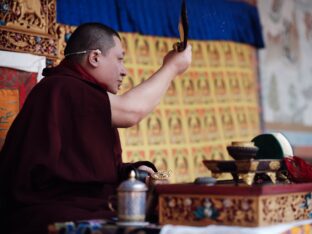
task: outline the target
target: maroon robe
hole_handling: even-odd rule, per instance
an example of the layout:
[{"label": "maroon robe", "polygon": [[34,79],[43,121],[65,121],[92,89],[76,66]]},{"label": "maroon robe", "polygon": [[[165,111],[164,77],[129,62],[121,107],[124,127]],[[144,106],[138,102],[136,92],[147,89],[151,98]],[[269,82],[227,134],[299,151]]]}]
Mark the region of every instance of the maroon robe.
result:
[{"label": "maroon robe", "polygon": [[110,102],[107,92],[96,83],[95,79],[88,74],[78,65],[73,65],[64,60],[58,67],[44,70],[45,78],[35,86],[29,95],[22,109],[10,128],[0,156],[0,175],[1,207],[2,216],[11,231],[6,233],[46,233],[48,223],[62,221],[101,218],[109,217],[114,215],[108,208],[107,200],[109,196],[116,193],[116,188],[121,181],[126,178],[130,170],[143,164],[153,167],[149,162],[140,162],[133,164],[126,164],[121,162],[121,148],[117,129],[112,127]]}]

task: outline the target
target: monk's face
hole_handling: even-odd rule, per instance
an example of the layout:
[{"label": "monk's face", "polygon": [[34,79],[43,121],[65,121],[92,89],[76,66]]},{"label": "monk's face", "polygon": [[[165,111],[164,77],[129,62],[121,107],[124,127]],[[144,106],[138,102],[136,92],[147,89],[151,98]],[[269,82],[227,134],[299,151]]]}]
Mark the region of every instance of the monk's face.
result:
[{"label": "monk's face", "polygon": [[118,37],[113,37],[115,44],[115,46],[108,50],[105,55],[100,56],[99,61],[99,65],[97,69],[95,77],[97,81],[102,85],[100,86],[106,87],[107,91],[116,94],[120,88],[124,77],[128,73],[124,65],[124,60],[125,52],[122,46],[122,44]]}]

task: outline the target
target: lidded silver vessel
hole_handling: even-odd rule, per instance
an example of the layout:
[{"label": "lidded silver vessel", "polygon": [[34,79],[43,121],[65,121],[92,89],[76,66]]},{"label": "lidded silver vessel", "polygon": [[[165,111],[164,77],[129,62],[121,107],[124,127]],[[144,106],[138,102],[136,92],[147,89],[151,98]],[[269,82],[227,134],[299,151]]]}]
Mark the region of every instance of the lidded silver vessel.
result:
[{"label": "lidded silver vessel", "polygon": [[131,171],[129,179],[121,183],[117,189],[118,193],[118,217],[119,221],[128,222],[142,222],[145,220],[146,206],[146,195],[147,187],[144,183],[140,181],[135,179],[135,172]]}]

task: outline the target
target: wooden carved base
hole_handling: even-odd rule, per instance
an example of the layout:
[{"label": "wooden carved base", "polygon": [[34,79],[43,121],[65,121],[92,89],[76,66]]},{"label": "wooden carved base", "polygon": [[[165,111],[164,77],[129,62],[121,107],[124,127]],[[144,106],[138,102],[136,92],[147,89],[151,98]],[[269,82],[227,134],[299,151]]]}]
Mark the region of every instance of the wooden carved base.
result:
[{"label": "wooden carved base", "polygon": [[[207,190],[207,186],[201,186],[202,189],[198,188],[191,190],[196,187],[188,185],[184,193],[179,190],[182,190],[178,187],[177,193],[172,192],[168,193],[160,192],[159,199],[159,220],[162,225],[167,224],[184,225],[205,226],[211,224],[227,225],[244,226],[248,226],[252,227],[270,225],[300,220],[309,219],[312,215],[312,208],[311,197],[312,186],[305,191],[295,192],[296,189],[290,187],[289,192],[284,188],[280,195],[276,191],[279,187],[274,188],[275,184],[264,192],[260,189],[256,188],[254,194],[244,187],[234,186],[219,188],[212,186]],[[161,190],[166,190],[165,185]],[[270,190],[275,192],[269,194]],[[293,185],[284,185],[288,187]],[[175,190],[173,188],[168,190]]]}]

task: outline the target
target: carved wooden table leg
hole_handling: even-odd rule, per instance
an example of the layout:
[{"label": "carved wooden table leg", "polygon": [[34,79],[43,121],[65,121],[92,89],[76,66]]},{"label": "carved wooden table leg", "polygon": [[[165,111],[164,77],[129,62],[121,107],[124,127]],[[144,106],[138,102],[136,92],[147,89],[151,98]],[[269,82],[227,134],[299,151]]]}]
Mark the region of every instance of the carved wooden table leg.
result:
[{"label": "carved wooden table leg", "polygon": [[240,173],[239,175],[243,180],[246,184],[251,185],[253,184],[253,181],[256,173],[251,173],[252,172],[248,173]]},{"label": "carved wooden table leg", "polygon": [[267,172],[266,174],[269,176],[273,184],[274,183],[275,185],[276,181],[276,173],[274,172]]}]

